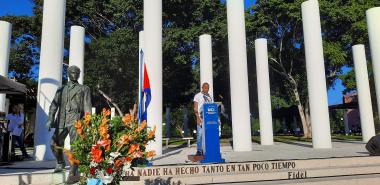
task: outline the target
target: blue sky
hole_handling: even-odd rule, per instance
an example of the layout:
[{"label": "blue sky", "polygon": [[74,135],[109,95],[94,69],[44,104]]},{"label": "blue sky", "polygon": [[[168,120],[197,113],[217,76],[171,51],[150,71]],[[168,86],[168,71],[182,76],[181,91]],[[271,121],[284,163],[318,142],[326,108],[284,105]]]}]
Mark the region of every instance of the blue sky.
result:
[{"label": "blue sky", "polygon": [[[343,93],[341,92],[346,88],[343,85],[341,80],[339,78],[337,81],[336,79],[334,86],[332,88],[328,89],[328,104],[331,105],[340,104],[344,101],[342,101],[343,97]],[[350,68],[349,70],[351,70]]]},{"label": "blue sky", "polygon": [[[33,14],[32,8],[33,4],[32,0],[0,0],[0,16],[8,15],[21,16],[23,15],[32,16]],[[343,96],[342,92],[344,89],[344,87],[341,80],[337,80],[335,83],[334,87],[330,88],[328,91],[328,99],[329,105],[337,104],[342,103],[342,96]],[[245,7],[247,8],[256,2],[256,0],[245,0]],[[345,72],[349,71],[351,69],[345,69]],[[221,0],[224,1],[226,0]]]},{"label": "blue sky", "polygon": [[33,4],[32,0],[0,0],[0,16],[7,15],[12,15],[19,16],[26,15],[30,16],[33,15],[33,12],[32,8]]}]

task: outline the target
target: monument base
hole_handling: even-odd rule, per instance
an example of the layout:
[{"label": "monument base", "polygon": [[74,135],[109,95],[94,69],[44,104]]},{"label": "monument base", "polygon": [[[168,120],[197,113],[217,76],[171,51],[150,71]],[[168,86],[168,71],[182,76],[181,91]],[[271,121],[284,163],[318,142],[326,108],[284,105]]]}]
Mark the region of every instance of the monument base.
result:
[{"label": "monument base", "polygon": [[[361,156],[363,157],[352,157],[294,160],[280,160],[236,162],[229,162],[222,164],[198,164],[176,165],[167,165],[139,168],[129,171],[127,175],[120,184],[131,185],[153,184],[156,182],[165,182],[165,184],[171,184],[175,183],[182,184],[200,184],[219,183],[248,182],[262,185],[268,183],[272,185],[278,184],[285,185],[295,185],[300,183],[310,185],[330,184],[339,185],[378,184],[380,177],[380,157]],[[42,162],[50,165],[44,164],[38,161],[21,162],[26,166],[31,162],[29,172],[25,169],[21,170],[20,169],[0,168],[0,177],[2,184],[12,185],[25,184],[61,184],[65,182],[69,174],[69,170],[59,173],[53,173],[49,166],[54,167],[55,161]],[[203,156],[189,156],[193,159],[199,160]],[[35,170],[36,162],[40,165],[41,170]]]},{"label": "monument base", "polygon": [[[167,184],[202,184],[219,183],[224,184],[238,182],[246,182],[259,184],[261,185],[267,182],[271,185],[279,184],[284,185],[294,185],[298,183],[310,185],[315,185],[324,181],[328,184],[351,185],[347,181],[355,183],[352,185],[363,184],[373,184],[380,179],[380,157],[368,157],[352,157],[336,158],[314,159],[292,160],[280,160],[260,161],[210,164],[165,165],[163,166],[155,166],[147,168],[136,168],[128,173],[127,176],[139,176],[141,180],[133,183],[148,184],[153,184],[156,182],[164,182]],[[199,160],[202,156],[188,155],[189,159],[194,161]],[[120,182],[120,184],[126,185],[129,183]],[[342,181],[342,183],[334,183],[338,180]]]}]

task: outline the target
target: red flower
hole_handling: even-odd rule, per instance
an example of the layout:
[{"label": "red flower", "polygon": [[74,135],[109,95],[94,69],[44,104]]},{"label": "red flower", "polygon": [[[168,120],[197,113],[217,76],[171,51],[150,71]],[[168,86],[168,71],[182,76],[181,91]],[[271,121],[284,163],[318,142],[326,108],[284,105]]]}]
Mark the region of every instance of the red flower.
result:
[{"label": "red flower", "polygon": [[97,146],[93,146],[91,150],[92,157],[94,162],[99,163],[103,161],[102,154],[102,150],[100,150]]},{"label": "red flower", "polygon": [[91,175],[94,175],[96,170],[96,168],[92,167],[91,166],[90,170],[89,170]]},{"label": "red flower", "polygon": [[132,158],[128,156],[128,157],[125,158],[125,161],[129,162],[132,161]]},{"label": "red flower", "polygon": [[107,168],[106,172],[109,174],[111,174],[113,171],[112,167],[108,167],[110,168]]}]

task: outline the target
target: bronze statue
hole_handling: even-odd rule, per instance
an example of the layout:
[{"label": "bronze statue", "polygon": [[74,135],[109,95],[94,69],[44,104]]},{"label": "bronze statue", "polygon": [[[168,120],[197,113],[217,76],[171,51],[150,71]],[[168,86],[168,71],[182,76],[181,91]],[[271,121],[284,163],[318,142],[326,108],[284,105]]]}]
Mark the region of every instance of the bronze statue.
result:
[{"label": "bronze statue", "polygon": [[[55,128],[55,132],[52,139],[52,149],[57,160],[57,165],[54,172],[59,172],[63,170],[65,166],[65,163],[63,153],[64,141],[69,133],[70,139],[70,145],[77,136],[76,131],[74,124],[77,120],[82,118],[86,112],[91,113],[91,96],[89,87],[78,83],[78,79],[80,74],[80,69],[76,66],[70,66],[68,69],[68,74],[70,81],[65,85],[61,87],[57,90],[53,101],[50,106],[49,115],[47,125],[48,128]],[[70,176],[77,176],[77,166],[72,166],[70,170]]]}]

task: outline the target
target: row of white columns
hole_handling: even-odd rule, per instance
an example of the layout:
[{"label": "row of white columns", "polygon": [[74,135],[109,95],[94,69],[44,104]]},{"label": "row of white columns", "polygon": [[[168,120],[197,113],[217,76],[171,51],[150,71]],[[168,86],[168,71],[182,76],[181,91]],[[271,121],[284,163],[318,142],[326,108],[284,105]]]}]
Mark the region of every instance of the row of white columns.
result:
[{"label": "row of white columns", "polygon": [[[39,79],[37,102],[38,100],[37,109],[35,139],[35,154],[37,160],[44,160],[53,158],[50,148],[49,140],[52,134],[53,133],[47,133],[45,126],[48,114],[48,110],[57,88],[61,85],[62,73],[63,51],[64,30],[65,4],[64,0],[54,1],[45,2],[44,9],[44,14],[43,25],[50,25],[48,26],[43,26],[40,62]],[[69,65],[77,65],[81,70],[81,75],[78,81],[82,84],[83,83],[84,55],[84,28],[79,26],[71,26],[70,51],[70,60]],[[4,21],[0,21],[0,41],[8,41],[2,43],[0,46],[0,75],[7,76],[8,74],[9,59],[11,35],[11,24]],[[5,112],[5,94],[0,94],[0,111]]]},{"label": "row of white columns", "polygon": [[[372,108],[370,97],[370,92],[368,80],[368,75],[366,69],[366,64],[365,51],[364,46],[356,46],[360,48],[354,48],[354,54],[355,66],[356,74],[358,90],[359,102],[359,107],[363,139],[366,143],[370,138],[376,134],[373,121]],[[380,33],[380,7],[375,7],[367,10],[366,14],[371,52],[372,59],[373,71],[375,81],[375,85],[377,100],[378,109],[380,109]],[[356,69],[357,65],[360,68]],[[362,66],[362,71],[359,66]]]},{"label": "row of white columns", "polygon": [[[249,111],[248,81],[247,77],[245,29],[243,1],[227,1],[228,26],[230,58],[231,92],[233,124],[234,146],[234,151],[247,151],[251,150],[251,137]],[[303,3],[302,8],[304,21],[306,56],[309,84],[309,91],[313,92],[310,97],[312,123],[319,123],[322,116],[322,124],[313,124],[313,146],[316,148],[327,148],[331,147],[331,139],[329,125],[329,119],[327,105],[327,98],[324,73],[324,65],[321,33],[318,3],[316,0],[311,0]],[[162,118],[162,50],[161,46],[162,42],[162,18],[161,14],[162,10],[162,1],[144,0],[144,29],[145,27],[144,40],[148,40],[143,44],[145,55],[145,60],[151,80],[152,97],[154,97],[148,109],[148,126],[158,128],[156,132],[157,140],[149,145],[149,149],[154,149],[159,156],[162,152],[161,128]],[[270,111],[270,98],[269,77],[267,72],[259,74],[259,99],[262,139],[262,144],[273,144],[273,138],[271,124],[266,123],[272,123]],[[212,82],[212,60],[211,35],[203,35],[200,37],[201,57],[201,83],[206,82],[210,83],[211,87],[210,93],[213,95]],[[257,53],[264,53],[257,56],[257,65],[258,73],[268,70],[266,44],[266,40],[257,40],[256,45]],[[309,69],[319,69],[314,71]],[[321,105],[319,100],[323,100]],[[312,22],[318,24],[309,24]]]},{"label": "row of white columns", "polygon": [[[36,160],[45,160],[53,158],[49,144],[51,133],[48,133],[45,127],[50,104],[58,87],[61,87],[65,14],[65,0],[44,1],[41,53],[38,90],[35,147]],[[231,93],[234,151],[251,151],[251,128],[249,102],[246,45],[244,9],[244,0],[227,0],[227,11]],[[310,0],[302,3],[302,12],[305,41],[305,48],[312,126],[314,148],[331,148],[331,140],[324,69],[324,64],[318,1]],[[149,149],[154,149],[158,155],[162,155],[162,44],[162,0],[144,0],[144,44],[145,60],[150,78],[152,94],[152,100],[148,108],[148,126],[152,127],[156,126],[156,141],[148,146]],[[259,92],[260,120],[263,144],[273,144],[270,109],[270,90],[269,83],[267,47],[264,38],[256,41],[257,64]],[[380,82],[377,78],[380,72],[380,36],[374,33],[380,32],[380,24],[375,21],[380,17],[379,8],[374,8],[367,11],[367,17],[377,92],[380,92]],[[212,58],[211,35],[202,35],[200,39],[201,53],[201,74],[201,82],[212,83]],[[70,49],[70,65],[78,65],[83,73],[84,43],[84,29],[80,27],[72,27],[72,35]],[[6,35],[4,40],[8,40],[8,45],[0,47],[0,65],[8,65],[9,55],[10,26],[1,26],[5,24],[0,21],[1,36]],[[360,106],[364,111],[369,100],[361,100],[368,88],[364,86],[358,87]],[[355,62],[364,63],[363,53],[360,48],[354,51]],[[368,128],[366,132],[366,139],[374,133]],[[373,119],[363,123],[373,126]],[[366,83],[365,80],[357,83]],[[380,95],[377,96],[380,102]],[[369,116],[360,116],[364,118]]]},{"label": "row of white columns", "polygon": [[[53,1],[44,1],[42,34],[39,75],[37,99],[35,131],[35,156],[36,160],[50,160],[54,158],[50,148],[50,141],[54,131],[48,132],[45,126],[47,121],[50,104],[54,97],[56,91],[62,84],[63,57],[64,51],[65,12],[66,2],[65,0],[57,0]],[[71,29],[69,65],[75,65],[79,67],[81,71],[80,78],[78,79],[79,83],[83,84],[84,68],[84,28],[79,26],[72,26]]]},{"label": "row of white columns", "polygon": [[[302,3],[302,11],[306,62],[311,118],[314,148],[332,148],[327,97],[326,81],[324,62],[319,7],[318,0],[310,0]],[[229,37],[231,88],[232,114],[233,118],[239,116],[239,119],[233,119],[234,144],[240,141],[239,145],[234,147],[234,151],[249,151],[250,144],[240,142],[250,140],[250,133],[241,132],[251,123],[244,119],[249,106],[235,107],[244,100],[248,100],[242,92],[248,92],[245,88],[245,79],[242,75],[247,71],[246,65],[244,15],[242,1],[227,1],[228,27]],[[270,88],[268,64],[267,43],[266,39],[257,39],[255,43],[259,109],[261,140],[261,145],[273,145],[273,136],[270,95]],[[361,123],[363,137],[363,141],[367,142],[375,133],[368,79],[364,46],[353,46],[353,51],[358,88]],[[212,82],[212,62],[211,35],[202,35],[200,38],[200,57],[201,85],[205,82]],[[374,8],[367,11],[367,17],[372,50],[376,53],[380,53],[380,36],[370,33],[378,33],[380,29],[380,24],[376,19],[380,18],[380,8]],[[374,68],[380,72],[380,62],[374,62]],[[380,60],[380,54],[373,56],[373,61]],[[380,80],[378,80],[377,87],[380,93]],[[235,133],[239,133],[239,141],[235,138],[238,134]],[[210,89],[214,88],[211,84]],[[380,94],[378,98],[380,101]]]},{"label": "row of white columns", "polygon": [[[370,138],[376,135],[375,130],[371,98],[369,82],[368,77],[367,66],[367,62],[365,50],[365,46],[361,44],[353,45],[352,49],[354,64],[355,73],[357,88],[359,108],[361,126],[363,141],[368,142]],[[380,108],[380,42],[380,22],[378,21],[380,18],[380,7],[375,7],[367,10],[366,14],[371,52],[374,77],[378,108]],[[348,127],[347,118],[347,114],[345,113],[345,124],[346,134]]]},{"label": "row of white columns", "polygon": [[45,126],[48,118],[48,113],[50,105],[54,97],[56,90],[62,85],[62,75],[63,53],[64,46],[65,14],[65,8],[66,4],[65,0],[58,0],[54,1],[44,1],[41,43],[39,74],[38,85],[36,114],[35,133],[35,156],[36,160],[48,160],[55,159],[49,145],[53,132],[49,133]]},{"label": "row of white columns", "polygon": [[[272,124],[267,123],[272,123],[270,89],[268,62],[267,42],[266,39],[258,39],[255,41],[256,57],[257,79],[258,86],[259,114],[260,119],[261,141],[261,145],[273,145],[273,133]],[[211,35],[205,34],[199,37],[200,43],[200,86],[206,82],[210,84],[209,94],[213,97],[213,82],[212,59],[212,48]]]}]

